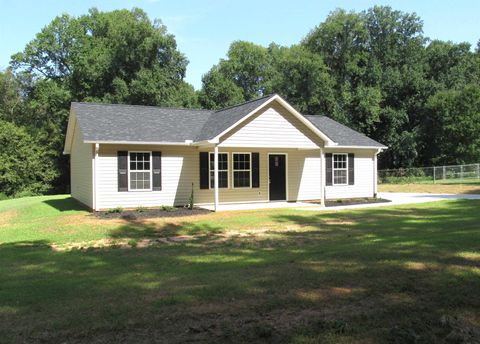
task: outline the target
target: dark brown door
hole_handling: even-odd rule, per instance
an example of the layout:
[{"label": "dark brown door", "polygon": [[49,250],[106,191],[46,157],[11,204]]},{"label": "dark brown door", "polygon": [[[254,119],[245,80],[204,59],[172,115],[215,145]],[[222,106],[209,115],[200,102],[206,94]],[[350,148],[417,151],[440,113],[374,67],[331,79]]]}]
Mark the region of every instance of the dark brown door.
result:
[{"label": "dark brown door", "polygon": [[279,154],[270,154],[269,157],[269,197],[270,201],[281,200],[286,200],[286,156]]}]

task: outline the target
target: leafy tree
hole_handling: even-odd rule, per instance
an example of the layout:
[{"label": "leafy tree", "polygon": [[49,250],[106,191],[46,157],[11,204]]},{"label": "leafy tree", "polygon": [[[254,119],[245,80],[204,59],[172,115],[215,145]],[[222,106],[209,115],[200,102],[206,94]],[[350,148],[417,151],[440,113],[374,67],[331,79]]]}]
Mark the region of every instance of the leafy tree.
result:
[{"label": "leafy tree", "polygon": [[214,66],[209,72],[202,77],[202,82],[203,86],[198,95],[199,101],[203,108],[212,109],[219,109],[240,103],[244,101],[242,89],[235,84],[234,81],[226,76],[220,71],[218,66]]},{"label": "leafy tree", "polygon": [[299,111],[309,114],[332,114],[335,110],[335,99],[333,91],[334,81],[330,75],[328,69],[321,56],[310,52],[302,46],[294,46],[288,48],[271,45],[268,50],[272,56],[272,67],[274,71],[271,78],[271,91],[281,94],[289,100]]},{"label": "leafy tree", "polygon": [[425,134],[429,139],[430,144],[428,148],[432,157],[432,162],[436,164],[450,164],[480,162],[480,90],[477,84],[470,84],[459,90],[452,90],[440,91],[429,99],[427,104],[428,114],[425,125]]},{"label": "leafy tree", "polygon": [[25,129],[17,126],[12,123],[0,120],[0,145],[2,148],[0,151],[0,188],[1,192],[9,196],[21,193],[25,193],[38,194],[46,192],[50,189],[51,183],[56,176],[55,170],[52,166],[52,161],[45,157],[45,151],[43,147],[39,145]]},{"label": "leafy tree", "polygon": [[[173,35],[167,33],[166,27],[157,20],[152,23],[144,11],[134,7],[133,11],[119,10],[108,12],[101,12],[92,8],[88,14],[76,18],[65,14],[56,18],[38,34],[35,39],[28,43],[23,52],[16,54],[12,57],[12,64],[16,70],[23,69],[40,77],[57,81],[67,88],[75,100],[107,101],[116,100],[121,102],[171,106],[191,106],[194,95],[193,89],[186,86],[183,80],[188,62],[184,55],[178,51]],[[187,97],[179,97],[180,90]]]}]

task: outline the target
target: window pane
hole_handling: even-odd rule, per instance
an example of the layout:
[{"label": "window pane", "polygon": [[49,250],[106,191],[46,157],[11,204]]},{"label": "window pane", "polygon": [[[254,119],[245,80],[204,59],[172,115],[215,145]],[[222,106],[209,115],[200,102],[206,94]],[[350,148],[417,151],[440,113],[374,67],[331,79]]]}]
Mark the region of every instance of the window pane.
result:
[{"label": "window pane", "polygon": [[234,171],[234,186],[237,187],[249,187],[250,185],[250,172],[248,171]]},{"label": "window pane", "polygon": [[347,182],[347,171],[345,170],[335,170],[334,173],[334,184],[346,184]]},{"label": "window pane", "polygon": [[228,186],[228,172],[226,171],[221,171],[223,172],[219,172],[219,187],[222,188],[227,188]]}]

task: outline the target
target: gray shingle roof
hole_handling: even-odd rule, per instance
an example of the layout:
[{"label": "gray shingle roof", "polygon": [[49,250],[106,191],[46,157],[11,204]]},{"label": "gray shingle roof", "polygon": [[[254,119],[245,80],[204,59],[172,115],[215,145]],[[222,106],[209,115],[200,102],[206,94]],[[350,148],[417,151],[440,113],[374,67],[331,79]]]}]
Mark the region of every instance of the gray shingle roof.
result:
[{"label": "gray shingle roof", "polygon": [[313,124],[333,141],[341,146],[361,146],[376,147],[381,148],[385,146],[359,132],[356,131],[326,116],[312,116],[304,116]]},{"label": "gray shingle roof", "polygon": [[[190,140],[196,142],[211,139],[223,132],[251,112],[276,95],[271,95],[217,111],[207,110],[164,108],[160,107],[111,104],[83,103],[72,103],[72,109],[76,115],[84,141],[101,142],[163,142],[178,143]],[[304,116],[314,125],[331,139],[339,145],[352,146],[385,147],[381,144],[356,131],[349,128],[325,116]]]},{"label": "gray shingle roof", "polygon": [[115,141],[146,142],[182,142],[195,139],[200,128],[202,128],[213,111],[190,109],[178,109],[147,106],[119,105],[88,103],[72,103],[72,107],[77,117],[84,141],[94,141],[98,142]]}]

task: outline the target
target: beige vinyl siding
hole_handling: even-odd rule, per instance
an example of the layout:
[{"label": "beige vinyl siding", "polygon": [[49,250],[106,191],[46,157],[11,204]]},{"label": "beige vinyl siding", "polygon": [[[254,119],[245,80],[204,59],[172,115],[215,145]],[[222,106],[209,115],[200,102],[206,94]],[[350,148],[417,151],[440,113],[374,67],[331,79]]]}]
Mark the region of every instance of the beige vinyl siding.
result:
[{"label": "beige vinyl siding", "polygon": [[219,147],[254,147],[263,148],[267,147],[280,148],[295,148],[312,149],[317,148],[324,143],[315,134],[288,111],[277,103],[273,102],[267,107],[258,111],[258,113],[239,125],[239,127],[222,137]]},{"label": "beige vinyl siding", "polygon": [[346,198],[369,197],[373,197],[374,193],[374,157],[375,151],[366,149],[350,150],[341,150],[338,149],[334,150],[326,150],[327,153],[354,153],[355,155],[354,159],[355,165],[355,185],[340,185],[326,186],[326,198],[329,199]]},{"label": "beige vinyl siding", "polygon": [[301,151],[292,151],[292,153],[288,155],[288,172],[289,176],[288,195],[289,200],[311,200],[320,198],[320,172],[321,168],[320,161],[320,151],[318,150]]},{"label": "beige vinyl siding", "polygon": [[93,145],[89,144],[83,143],[78,125],[77,125],[73,133],[70,161],[71,167],[70,171],[71,179],[71,193],[72,197],[91,208],[93,208],[93,184],[92,182],[93,178],[92,173]]}]

